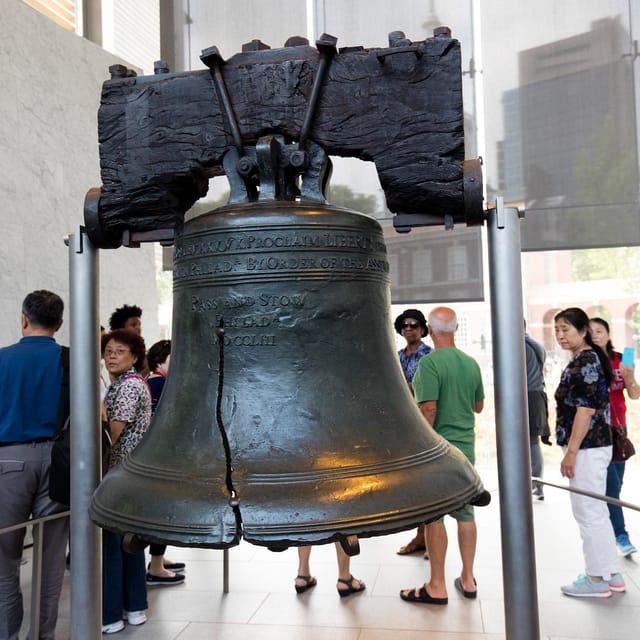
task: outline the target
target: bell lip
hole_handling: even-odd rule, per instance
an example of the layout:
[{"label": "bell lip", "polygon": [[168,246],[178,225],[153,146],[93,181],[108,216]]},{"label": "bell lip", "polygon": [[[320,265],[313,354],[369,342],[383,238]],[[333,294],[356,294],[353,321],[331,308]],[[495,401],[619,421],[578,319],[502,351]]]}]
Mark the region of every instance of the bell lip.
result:
[{"label": "bell lip", "polygon": [[335,518],[331,520],[321,520],[316,523],[302,522],[296,525],[288,522],[267,525],[263,522],[251,521],[251,505],[244,505],[247,522],[237,527],[230,527],[222,534],[220,529],[212,530],[212,524],[199,526],[183,525],[178,532],[175,523],[166,525],[133,519],[101,504],[98,490],[94,495],[89,507],[90,517],[98,526],[122,534],[134,534],[150,542],[183,547],[225,549],[237,546],[242,539],[253,545],[266,547],[272,550],[283,550],[291,546],[319,545],[339,541],[349,536],[364,538],[383,536],[411,529],[421,524],[432,522],[483,497],[483,506],[490,502],[491,496],[478,479],[467,490],[445,500],[435,510],[432,504],[413,508],[401,518],[397,512],[385,514],[370,514],[362,516],[354,523],[353,517]]}]

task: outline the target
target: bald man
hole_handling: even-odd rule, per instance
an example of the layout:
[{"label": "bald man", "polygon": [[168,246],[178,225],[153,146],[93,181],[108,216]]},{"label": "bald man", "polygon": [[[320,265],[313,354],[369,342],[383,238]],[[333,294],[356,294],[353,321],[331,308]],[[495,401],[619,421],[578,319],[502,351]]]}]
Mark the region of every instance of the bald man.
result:
[{"label": "bald man", "polygon": [[[413,382],[415,397],[422,414],[435,431],[462,451],[473,465],[475,461],[475,421],[474,414],[482,411],[484,404],[484,393],[480,369],[477,362],[456,347],[454,338],[458,325],[455,311],[447,307],[437,307],[429,314],[428,323],[435,350],[420,360]],[[445,581],[445,560],[448,540],[443,518],[426,526],[426,538],[429,551],[431,571],[429,581],[419,588],[401,590],[400,595],[404,601],[443,605],[448,604],[448,595]],[[453,581],[455,588],[466,598],[477,598],[477,589],[473,571],[477,536],[473,507],[468,505],[450,514],[457,522],[459,547],[462,563],[461,575]]]}]

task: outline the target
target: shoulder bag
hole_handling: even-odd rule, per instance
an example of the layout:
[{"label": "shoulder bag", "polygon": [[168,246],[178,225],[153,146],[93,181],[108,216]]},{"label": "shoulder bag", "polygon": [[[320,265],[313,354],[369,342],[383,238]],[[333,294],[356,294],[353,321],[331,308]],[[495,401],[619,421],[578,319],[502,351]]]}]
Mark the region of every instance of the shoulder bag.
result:
[{"label": "shoulder bag", "polygon": [[[612,462],[624,462],[635,454],[635,448],[632,442],[627,436],[626,429],[620,425],[614,425],[611,427],[612,433]],[[616,422],[619,422],[614,410],[614,418]]]}]

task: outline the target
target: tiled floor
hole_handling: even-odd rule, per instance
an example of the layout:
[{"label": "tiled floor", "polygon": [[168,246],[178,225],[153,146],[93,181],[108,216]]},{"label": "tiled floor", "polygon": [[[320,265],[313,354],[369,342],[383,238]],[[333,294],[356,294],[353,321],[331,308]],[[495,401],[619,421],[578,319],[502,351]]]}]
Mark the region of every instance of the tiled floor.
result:
[{"label": "tiled floor", "polygon": [[[447,565],[449,604],[445,607],[404,603],[398,596],[399,589],[419,585],[426,580],[430,564],[419,555],[404,558],[394,553],[409,538],[408,532],[361,541],[361,554],[352,560],[352,572],[367,583],[366,592],[342,599],[335,592],[336,565],[333,545],[315,547],[312,553],[312,570],[318,579],[318,587],[297,596],[292,585],[298,563],[295,548],[278,554],[246,543],[230,550],[230,593],[222,594],[222,551],[174,548],[167,553],[173,559],[187,562],[187,579],[182,586],[149,588],[148,622],[144,626],[127,628],[114,638],[145,640],[329,640],[495,640],[505,638],[497,478],[492,464],[478,468],[494,499],[489,507],[476,510],[479,532],[476,572],[479,592],[478,600],[467,600],[455,591],[452,584],[460,569],[453,521],[449,522],[450,544]],[[627,584],[627,592],[607,599],[574,599],[561,595],[559,585],[572,581],[583,567],[578,530],[570,513],[568,492],[547,487],[545,501],[533,503],[541,636],[546,640],[602,639],[607,640],[636,640],[640,635],[640,558],[620,559]],[[623,499],[639,504],[640,463],[635,458],[628,466]],[[66,575],[57,638],[68,639],[70,575]],[[640,544],[640,511],[625,512],[632,540]],[[556,465],[547,464],[547,478],[564,485],[555,471]],[[28,582],[31,567],[26,564],[23,578]]]}]

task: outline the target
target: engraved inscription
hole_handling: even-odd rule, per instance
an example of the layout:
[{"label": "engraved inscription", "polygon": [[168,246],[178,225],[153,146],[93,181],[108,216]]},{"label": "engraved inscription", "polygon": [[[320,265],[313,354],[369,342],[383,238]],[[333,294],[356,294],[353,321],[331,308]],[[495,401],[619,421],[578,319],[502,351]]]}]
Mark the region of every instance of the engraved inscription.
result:
[{"label": "engraved inscription", "polygon": [[240,335],[232,336],[224,335],[224,342],[225,346],[275,346],[275,335]]},{"label": "engraved inscription", "polygon": [[293,232],[259,236],[248,234],[233,236],[224,236],[200,240],[175,247],[175,259],[204,256],[234,252],[240,253],[268,249],[355,249],[368,252],[377,252],[386,253],[386,247],[382,240],[359,234],[339,233],[299,233]]},{"label": "engraved inscription", "polygon": [[214,311],[226,309],[234,309],[258,307],[287,308],[302,308],[304,307],[307,294],[275,294],[263,293],[255,298],[251,296],[224,297],[218,298],[205,298],[195,295],[191,295],[191,312],[201,312]]}]

